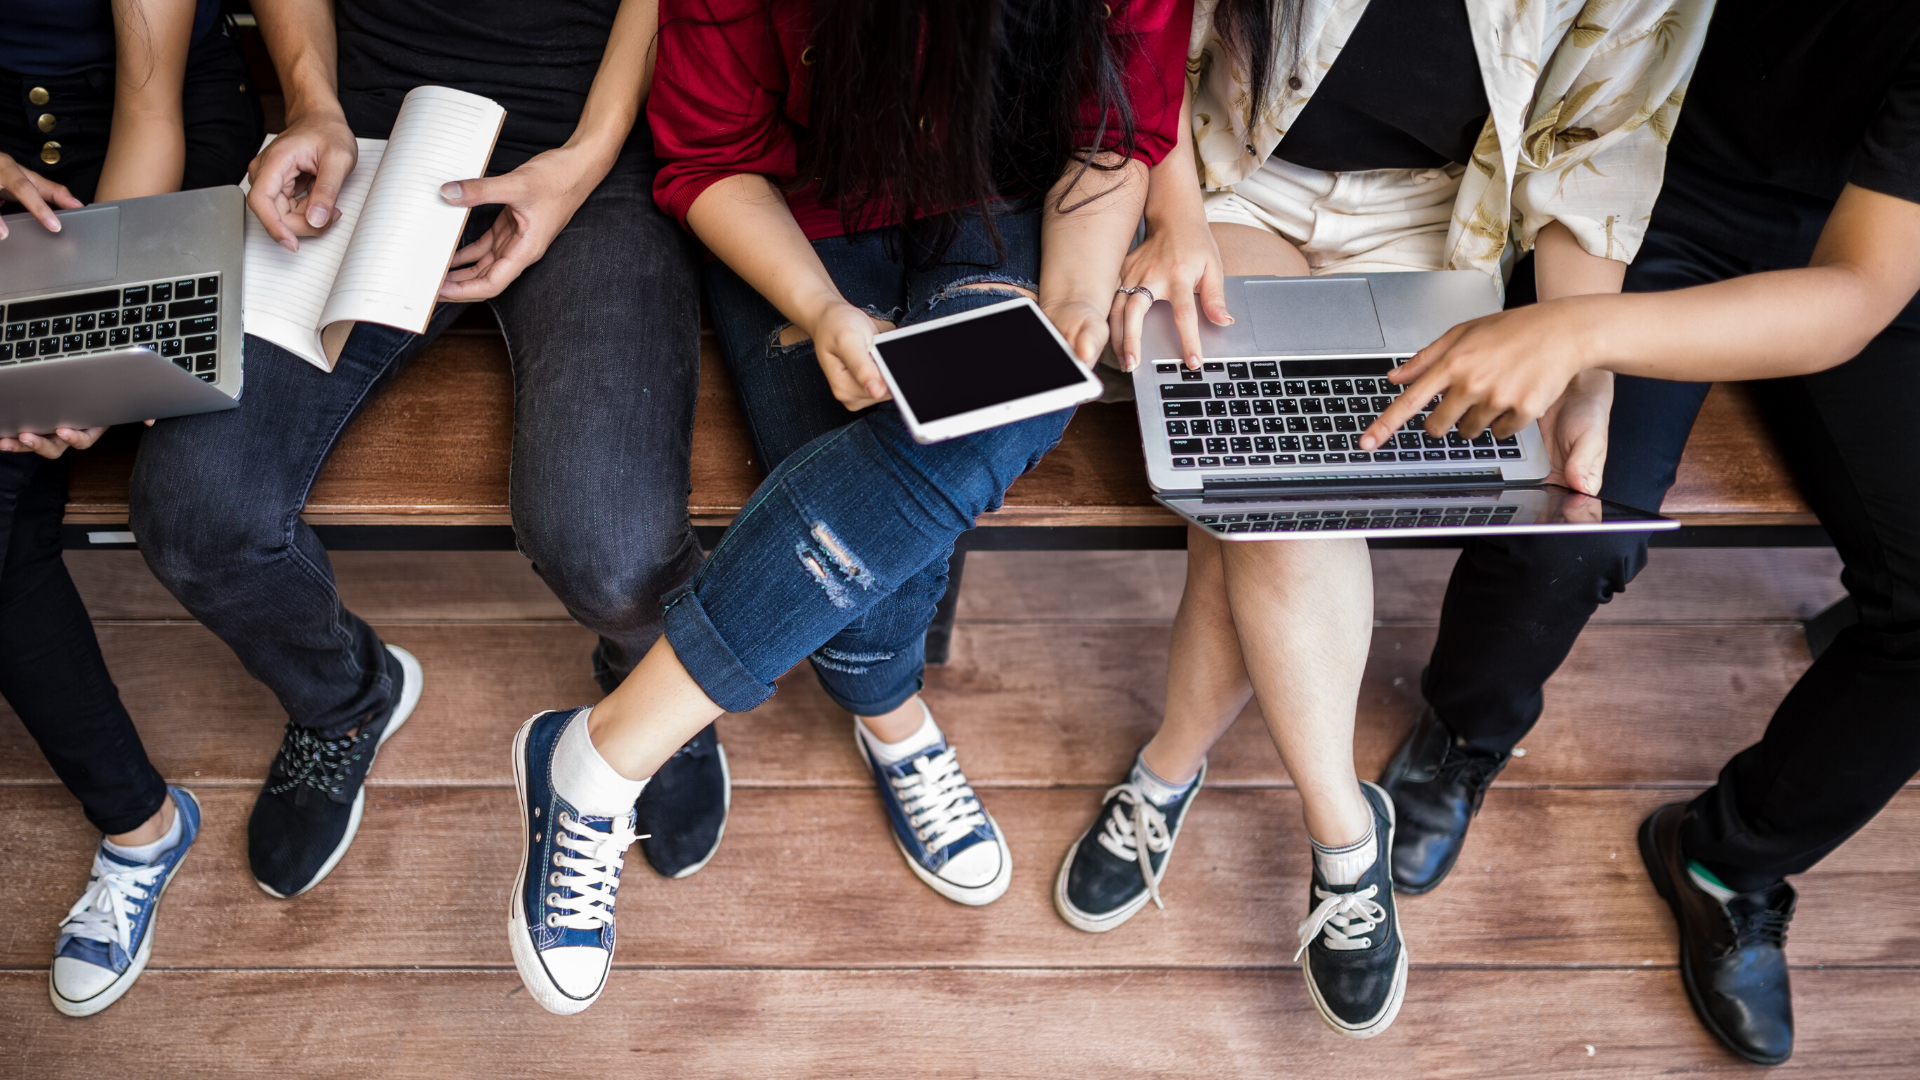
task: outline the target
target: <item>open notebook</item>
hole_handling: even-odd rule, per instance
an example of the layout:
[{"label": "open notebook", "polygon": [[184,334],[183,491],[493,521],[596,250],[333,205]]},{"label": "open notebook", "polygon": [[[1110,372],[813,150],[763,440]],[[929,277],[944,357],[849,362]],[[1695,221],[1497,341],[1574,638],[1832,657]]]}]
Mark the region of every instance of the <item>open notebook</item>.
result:
[{"label": "open notebook", "polygon": [[298,252],[289,252],[272,239],[253,213],[247,213],[243,287],[244,328],[331,372],[355,322],[373,322],[421,334],[426,328],[449,262],[464,228],[468,209],[449,205],[439,196],[442,183],[482,176],[506,111],[488,98],[444,87],[422,86],[407,94],[388,140],[358,139],[359,159],[336,200],[340,217],[322,236],[301,238]]}]

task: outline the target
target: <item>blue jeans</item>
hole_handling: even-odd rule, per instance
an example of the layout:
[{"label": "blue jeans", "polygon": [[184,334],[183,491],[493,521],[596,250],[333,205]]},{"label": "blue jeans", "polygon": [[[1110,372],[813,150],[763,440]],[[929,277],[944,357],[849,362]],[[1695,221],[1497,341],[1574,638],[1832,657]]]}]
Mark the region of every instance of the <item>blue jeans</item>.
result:
[{"label": "blue jeans", "polygon": [[[700,549],[687,517],[692,425],[698,379],[698,280],[688,239],[652,202],[652,164],[641,154],[622,157],[539,261],[490,302],[511,354],[515,397],[509,498],[518,545],[578,622],[601,636],[593,657],[595,679],[610,692],[659,636],[661,598],[696,570]],[[194,616],[232,647],[249,672],[272,689],[293,721],[333,737],[390,707],[392,691],[378,635],[340,602],[324,547],[299,516],[317,474],[345,430],[397,373],[458,316],[464,305],[441,304],[422,336],[366,323],[356,327],[331,374],[260,339],[246,338],[245,391],[238,409],[160,421],[144,438],[133,477],[131,526],[154,573]],[[469,240],[488,222],[476,214]]]},{"label": "blue jeans", "polygon": [[[1058,442],[1072,414],[1070,409],[927,447],[914,443],[890,402],[852,415],[832,396],[809,341],[782,347],[778,338],[790,322],[725,266],[714,262],[707,270],[710,310],[762,462],[778,462],[696,576],[668,602],[665,632],[683,665],[714,701],[730,711],[750,710],[771,695],[775,679],[803,659],[810,659],[825,690],[842,708],[859,715],[881,714],[907,701],[921,686],[925,632],[945,588],[953,543],[984,512],[997,508],[1007,488]],[[969,283],[1035,287],[1038,279],[1038,211],[999,217],[1006,255],[998,258],[978,220],[966,221],[953,245],[936,259],[896,228],[814,242],[815,248],[845,299],[877,317],[905,325],[990,305],[1018,294],[1008,289],[967,289]]]}]

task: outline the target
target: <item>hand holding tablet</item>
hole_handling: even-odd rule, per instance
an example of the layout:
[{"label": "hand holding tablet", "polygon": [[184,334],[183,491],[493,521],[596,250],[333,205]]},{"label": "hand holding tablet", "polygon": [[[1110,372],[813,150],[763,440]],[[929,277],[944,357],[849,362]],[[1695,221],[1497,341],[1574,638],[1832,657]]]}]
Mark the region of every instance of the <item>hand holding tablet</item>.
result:
[{"label": "hand holding tablet", "polygon": [[1064,339],[1031,299],[1021,298],[883,333],[875,338],[871,353],[882,373],[910,433],[922,445],[939,442],[1070,407],[1098,398],[1103,388],[1099,378],[1077,360]]}]

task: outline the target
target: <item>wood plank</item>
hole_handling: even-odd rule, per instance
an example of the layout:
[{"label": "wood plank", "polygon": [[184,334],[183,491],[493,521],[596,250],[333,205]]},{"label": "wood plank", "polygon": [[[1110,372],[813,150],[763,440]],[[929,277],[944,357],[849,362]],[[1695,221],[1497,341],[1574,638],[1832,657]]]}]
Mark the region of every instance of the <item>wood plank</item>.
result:
[{"label": "wood plank", "polygon": [[[1687,520],[1696,515],[1763,515],[1769,524],[1809,524],[1816,523],[1763,420],[1750,388],[1739,384],[1716,384],[1709,392],[1693,428],[1673,486],[1663,506],[1663,512]],[[1732,522],[1701,519],[1700,524]]]},{"label": "wood plank", "polygon": [[[512,972],[150,971],[122,1002],[85,1022],[58,1017],[45,1002],[44,974],[0,973],[0,1008],[16,1020],[0,1032],[0,1051],[25,1077],[93,1079],[101,1074],[97,1055],[74,1051],[84,1023],[84,1046],[112,1047],[118,1067],[157,1076],[213,1075],[266,1080],[512,1076],[568,1077],[624,1074],[722,1080],[746,1076],[892,1078],[907,1074],[1060,1080],[1119,1077],[1336,1080],[1373,1076],[1427,1080],[1532,1080],[1543,1076],[1638,1080],[1657,1075],[1754,1075],[1759,1071],[1718,1047],[1693,1018],[1672,971],[1435,971],[1412,983],[1401,1015],[1389,1032],[1365,1042],[1339,1038],[1321,1026],[1293,972],[1189,972],[959,971],[851,972],[704,970],[618,973],[585,1020],[552,1017],[527,1000]],[[1902,1080],[1912,1077],[1912,1029],[1920,1019],[1920,971],[1826,971],[1796,972],[1797,1053],[1767,1076]]]},{"label": "wood plank", "polygon": [[[878,798],[868,789],[737,791],[723,847],[708,868],[682,882],[660,879],[631,852],[622,895],[622,965],[832,967],[1268,967],[1288,964],[1307,899],[1308,844],[1293,790],[1203,791],[1163,888],[1166,910],[1148,909],[1116,932],[1089,936],[1067,926],[1052,909],[1051,887],[1064,851],[1094,818],[1101,789],[989,790],[983,799],[1005,831],[1017,863],[1009,893],[991,906],[972,910],[941,899],[909,873],[893,845]],[[348,856],[314,892],[288,903],[254,889],[245,865],[245,823],[255,792],[237,788],[202,788],[207,831],[170,892],[153,963],[162,967],[452,967],[510,965],[501,908],[520,856],[513,794],[501,788],[381,787],[370,793],[364,826]],[[1583,965],[1660,966],[1674,963],[1674,930],[1634,851],[1634,829],[1654,808],[1693,791],[1495,790],[1487,801],[1459,868],[1435,893],[1402,901],[1409,953],[1424,966]],[[1909,901],[1920,887],[1920,792],[1908,792],[1827,862],[1796,880],[1803,893],[1789,951],[1797,965],[1920,965],[1920,908]],[[44,966],[58,922],[85,884],[94,837],[64,791],[54,787],[0,788],[0,850],[10,871],[0,888],[16,930],[0,941],[0,967]],[[1875,911],[1873,932],[1861,933],[1862,910]]]},{"label": "wood plank", "polygon": [[[968,554],[958,616],[962,622],[1171,622],[1184,588],[1185,553],[1174,551],[1108,552],[982,551]],[[1652,552],[1648,566],[1628,589],[1596,612],[1594,623],[1671,623],[1787,621],[1809,618],[1842,596],[1838,555],[1826,548],[1662,549]],[[1451,550],[1373,550],[1375,621],[1414,625],[1436,624],[1447,581],[1459,553]]]},{"label": "wood plank", "polygon": [[[422,352],[369,407],[344,438],[314,486],[306,515],[309,521],[339,524],[419,523],[506,524],[512,390],[506,347],[496,332],[449,332]],[[1139,431],[1131,402],[1082,407],[1059,448],[1011,488],[1004,509],[982,519],[986,525],[1157,525],[1177,520],[1152,500],[1142,465]],[[1677,515],[1756,515],[1771,522],[1812,522],[1746,394],[1719,386],[1708,397],[1668,507]],[[760,479],[763,465],[753,462],[745,424],[711,335],[703,337],[690,514],[701,523],[724,523],[742,506]],[[116,432],[104,445],[76,459],[68,521],[101,525],[125,521],[127,479],[138,435],[137,424]]]},{"label": "wood plank", "polygon": [[[1441,972],[1411,988],[1399,1021],[1387,1034],[1363,1043],[1339,1038],[1320,1025],[1291,973],[870,972],[620,972],[586,1021],[551,1017],[525,998],[508,972],[221,972],[150,972],[124,1001],[86,1023],[87,1039],[162,1075],[280,1078],[604,1075],[617,1068],[696,1080],[747,1076],[893,1078],[904,1073],[1056,1080],[1126,1076],[1342,1080],[1369,1075],[1430,1080],[1560,1077],[1636,1080],[1655,1075],[1753,1075],[1757,1070],[1719,1048],[1692,1018],[1671,972]],[[1917,972],[1807,972],[1798,978],[1798,1053],[1771,1076],[1910,1078]],[[0,1005],[22,1020],[0,1035],[8,1057],[32,1077],[96,1077],[98,1063],[72,1049],[79,1022],[58,1017],[46,1004],[43,976],[0,974]],[[930,1024],[947,1036],[908,1066],[882,1048],[925,1044]]]},{"label": "wood plank", "polygon": [[[1759,624],[1727,627],[1596,626],[1586,633],[1548,689],[1548,713],[1502,781],[1525,784],[1709,783],[1727,757],[1757,738],[1772,710],[1809,660],[1798,627]],[[966,758],[969,775],[982,786],[1108,785],[1123,774],[1133,753],[1156,730],[1163,699],[1168,629],[1163,624],[960,626],[949,665],[928,671],[928,699]],[[589,678],[590,633],[568,624],[379,624],[383,637],[418,654],[427,676],[419,711],[383,753],[374,783],[509,783],[504,741],[520,722],[540,709],[592,703],[601,695]],[[265,688],[251,679],[228,650],[197,624],[123,624],[100,627],[103,650],[157,765],[168,776],[205,783],[258,783],[280,739],[285,716]],[[745,786],[865,785],[865,775],[851,744],[850,724],[803,667],[785,676],[775,697],[757,711],[721,720],[736,783]],[[1417,682],[1434,640],[1431,627],[1378,628],[1359,705],[1355,755],[1363,775],[1376,775],[1418,712]],[[1213,752],[1215,784],[1271,786],[1287,780],[1256,709],[1248,710]],[[50,780],[50,771],[22,727],[0,706],[0,782]]]}]

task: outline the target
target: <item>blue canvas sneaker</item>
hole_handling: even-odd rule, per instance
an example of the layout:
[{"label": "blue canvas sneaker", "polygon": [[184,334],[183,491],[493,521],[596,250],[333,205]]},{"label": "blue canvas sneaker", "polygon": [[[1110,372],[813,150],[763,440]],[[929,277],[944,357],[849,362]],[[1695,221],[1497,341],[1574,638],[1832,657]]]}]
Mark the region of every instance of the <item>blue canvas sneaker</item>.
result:
[{"label": "blue canvas sneaker", "polygon": [[537,1003],[556,1015],[578,1013],[594,1003],[604,987],[615,950],[614,906],[625,852],[636,840],[634,811],[618,818],[582,816],[554,790],[551,765],[561,734],[580,709],[540,713],[522,725],[514,741],[513,764],[523,833],[522,862],[509,899],[509,937],[516,968]]},{"label": "blue canvas sneaker", "polygon": [[893,828],[895,841],[911,870],[932,889],[951,900],[968,905],[984,905],[1002,896],[1010,883],[1012,865],[1011,853],[995,822],[983,808],[957,762],[955,751],[942,736],[937,743],[895,764],[883,764],[873,756],[856,723],[855,741],[870,767]]},{"label": "blue canvas sneaker", "polygon": [[151,955],[156,911],[164,891],[183,862],[200,828],[201,812],[195,797],[184,788],[168,787],[181,823],[181,840],[150,863],[137,864],[111,853],[103,843],[96,853],[89,885],[63,921],[50,973],[50,998],[56,1009],[69,1016],[87,1016],[100,1012],[119,999],[142,973]]},{"label": "blue canvas sneaker", "polygon": [[417,660],[407,651],[388,644],[388,670],[397,694],[388,715],[365,722],[351,735],[329,740],[289,721],[280,747],[248,821],[248,857],[258,887],[276,898],[294,897],[314,887],[337,865],[356,836],[365,807],[364,785],[378,750],[408,719],[422,696],[422,670]]}]

